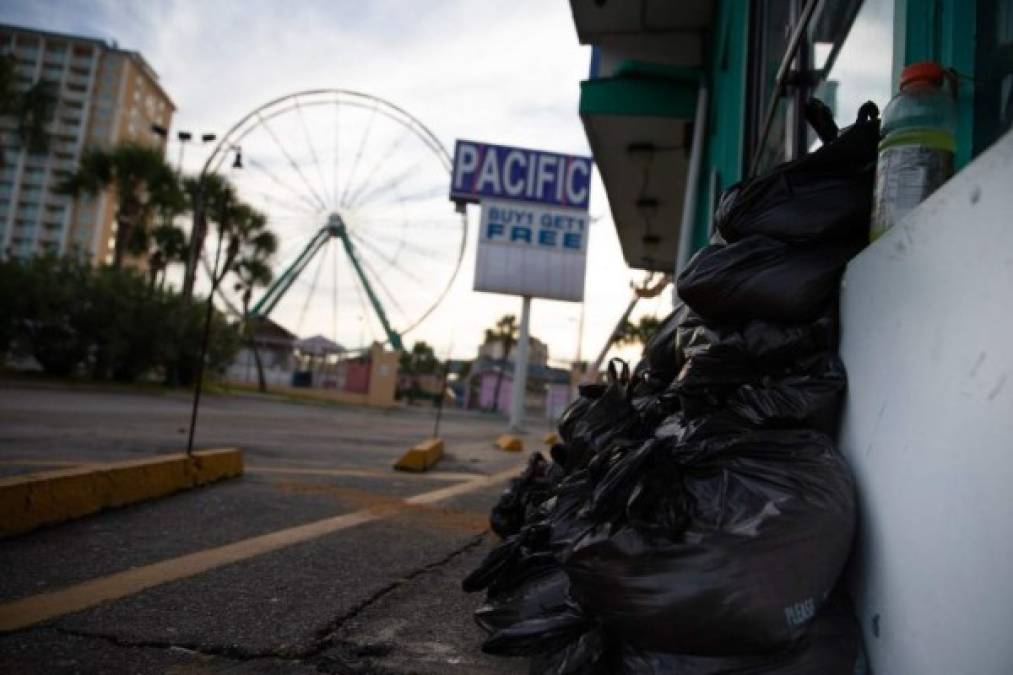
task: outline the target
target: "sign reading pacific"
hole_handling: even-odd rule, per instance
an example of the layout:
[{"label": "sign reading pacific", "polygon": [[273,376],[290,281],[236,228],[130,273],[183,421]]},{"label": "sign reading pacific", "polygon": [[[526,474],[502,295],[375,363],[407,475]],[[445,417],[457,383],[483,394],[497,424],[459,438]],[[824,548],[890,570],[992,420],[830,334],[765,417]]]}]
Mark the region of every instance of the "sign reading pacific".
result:
[{"label": "sign reading pacific", "polygon": [[472,203],[487,199],[524,201],[586,211],[588,206],[592,165],[592,158],[462,140],[457,140],[455,148],[450,199]]}]

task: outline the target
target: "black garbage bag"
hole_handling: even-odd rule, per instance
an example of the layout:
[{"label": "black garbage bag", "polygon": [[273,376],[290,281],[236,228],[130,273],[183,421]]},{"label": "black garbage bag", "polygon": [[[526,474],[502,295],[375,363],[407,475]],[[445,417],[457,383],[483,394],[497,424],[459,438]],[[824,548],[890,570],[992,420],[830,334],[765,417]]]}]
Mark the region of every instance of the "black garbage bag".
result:
[{"label": "black garbage bag", "polygon": [[564,413],[558,428],[565,447],[553,449],[553,459],[561,464],[565,473],[570,473],[585,465],[594,453],[607,446],[616,438],[645,434],[636,410],[630,402],[630,376],[628,364],[617,358],[611,360],[608,366],[608,385],[582,385],[581,395]]},{"label": "black garbage bag", "polygon": [[828,241],[839,239],[866,239],[871,211],[879,137],[878,109],[870,101],[860,109],[856,123],[812,153],[778,166],[766,174],[732,186],[721,197],[714,216],[715,226],[726,242],[732,243],[753,235],[763,235],[787,242],[798,243]]},{"label": "black garbage bag", "polygon": [[860,656],[859,632],[852,608],[845,598],[836,594],[828,601],[808,626],[798,641],[782,649],[766,653],[730,656],[704,656],[644,650],[630,643],[623,644],[612,672],[627,675],[765,675],[854,675]]},{"label": "black garbage bag", "polygon": [[578,639],[594,627],[593,621],[575,604],[571,602],[561,607],[555,607],[539,613],[532,617],[496,631],[490,635],[482,645],[482,649],[485,653],[509,656],[529,656],[557,652]]},{"label": "black garbage bag", "polygon": [[677,286],[679,297],[706,320],[721,323],[742,323],[755,319],[800,323],[814,320],[836,295],[839,279],[848,261],[862,249],[862,243],[845,242],[805,245],[790,245],[762,235],[751,235],[727,246],[709,245],[695,254],[678,278]]},{"label": "black garbage bag", "polygon": [[484,605],[475,611],[475,620],[484,630],[491,633],[540,616],[547,612],[553,612],[568,605],[569,580],[559,564],[544,568],[516,585],[489,594]]},{"label": "black garbage bag", "polygon": [[[527,577],[531,576],[530,571],[541,564],[540,552],[546,551],[550,532],[549,526],[543,523],[532,523],[513,536],[507,537],[500,543],[489,551],[475,569],[461,583],[461,588],[468,594],[488,588],[501,579],[507,579],[523,581]],[[500,589],[505,586],[514,586],[517,582],[500,582]]]},{"label": "black garbage bag", "polygon": [[572,441],[574,429],[577,423],[585,414],[594,401],[601,397],[608,388],[606,384],[594,383],[592,384],[582,384],[578,386],[578,396],[561,414],[557,427],[560,437],[565,442]]},{"label": "black garbage bag", "polygon": [[611,675],[615,673],[616,649],[611,644],[604,632],[599,627],[593,627],[562,647],[548,653],[535,655],[529,670],[530,675]]},{"label": "black garbage bag", "polygon": [[[700,371],[728,368],[735,370],[747,365],[750,372],[773,373],[798,360],[818,353],[836,349],[838,334],[837,304],[830,302],[813,322],[789,323],[756,319],[745,323],[725,324],[704,321],[696,315],[691,315],[678,327],[676,339],[684,356],[680,375],[694,358],[691,370]],[[700,367],[704,361],[709,368]]]},{"label": "black garbage bag", "polygon": [[661,323],[645,344],[642,357],[642,363],[646,365],[646,370],[651,378],[666,383],[672,379],[681,367],[682,356],[677,348],[675,337],[677,330],[689,313],[689,308],[681,302]]},{"label": "black garbage bag", "polygon": [[782,427],[814,429],[832,435],[836,433],[846,380],[844,365],[837,355],[829,353],[812,357],[801,364],[800,372],[779,378],[768,378],[759,384],[746,384],[736,389],[725,401],[727,409],[758,427]]},{"label": "black garbage bag", "polygon": [[854,526],[854,486],[849,470],[827,435],[807,430],[762,430],[694,440],[687,434],[671,450],[671,459],[681,467],[681,479],[668,489],[683,492],[687,511],[686,524],[667,533],[633,526],[599,526],[578,537],[562,559],[574,600],[609,632],[641,649],[708,655],[750,654],[784,647],[798,640],[836,583],[849,552]]},{"label": "black garbage bag", "polygon": [[763,373],[759,366],[729,358],[726,363],[709,355],[703,358],[691,357],[673,386],[680,398],[680,409],[689,418],[704,416],[720,410],[731,411],[756,427],[775,428],[809,428],[832,434],[837,428],[843,393],[846,387],[846,374],[843,364],[835,352],[824,352],[810,355],[784,367],[777,373]]},{"label": "black garbage bag", "polygon": [[530,456],[526,470],[518,477],[512,480],[493,508],[490,515],[490,524],[494,532],[504,538],[517,533],[525,523],[531,511],[547,498],[561,473],[553,470],[554,466],[537,451]]}]

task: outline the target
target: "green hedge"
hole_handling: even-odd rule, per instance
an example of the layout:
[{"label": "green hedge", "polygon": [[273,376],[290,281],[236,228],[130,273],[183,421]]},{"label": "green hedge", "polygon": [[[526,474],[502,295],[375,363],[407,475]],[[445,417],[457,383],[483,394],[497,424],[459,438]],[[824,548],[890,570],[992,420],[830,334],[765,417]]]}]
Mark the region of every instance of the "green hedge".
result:
[{"label": "green hedge", "polygon": [[[84,375],[99,380],[133,381],[153,377],[168,378],[172,372],[181,384],[193,381],[206,305],[202,300],[187,305],[176,291],[153,288],[137,271],[94,268],[69,258],[41,257],[25,261],[9,260],[0,262],[0,355],[34,356],[47,374],[58,376]],[[219,311],[214,311],[207,367],[210,374],[223,372],[239,347],[239,332]]]}]

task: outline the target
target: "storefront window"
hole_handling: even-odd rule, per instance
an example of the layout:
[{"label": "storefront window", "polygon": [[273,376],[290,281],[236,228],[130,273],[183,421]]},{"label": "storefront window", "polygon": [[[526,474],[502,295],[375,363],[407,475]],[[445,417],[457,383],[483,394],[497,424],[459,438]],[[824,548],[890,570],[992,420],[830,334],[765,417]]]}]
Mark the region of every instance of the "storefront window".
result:
[{"label": "storefront window", "polygon": [[[795,158],[819,145],[814,134],[808,130],[802,111],[805,101],[812,96],[819,98],[833,110],[839,126],[844,127],[853,122],[862,103],[872,99],[882,110],[892,95],[894,0],[825,0],[821,2],[794,0],[768,0],[754,4],[751,53],[756,55],[750,75],[750,119],[746,121],[750,162],[748,173],[762,173],[780,162]],[[787,51],[793,46],[791,37],[797,24],[801,33],[792,54]],[[777,75],[780,65],[788,62],[779,82]],[[775,95],[778,101],[771,109],[770,102]]]},{"label": "storefront window", "polygon": [[759,153],[758,164],[763,167],[768,167],[788,159],[784,140],[787,120],[788,102],[783,95],[778,102],[770,129],[764,134],[765,115],[777,88],[777,73],[788,47],[795,9],[793,0],[762,0],[753,4],[750,54],[754,55],[750,65],[750,91],[747,126],[747,143]]},{"label": "storefront window", "polygon": [[985,0],[978,5],[978,38],[976,60],[975,134],[974,145],[976,154],[994,142],[1004,133],[1013,127],[1013,0]]},{"label": "storefront window", "polygon": [[810,41],[816,85],[812,93],[832,109],[839,126],[843,127],[853,122],[861,105],[870,99],[882,110],[892,96],[894,8],[896,0],[867,0],[860,2],[846,0],[841,2],[826,2],[823,9],[811,24]]}]

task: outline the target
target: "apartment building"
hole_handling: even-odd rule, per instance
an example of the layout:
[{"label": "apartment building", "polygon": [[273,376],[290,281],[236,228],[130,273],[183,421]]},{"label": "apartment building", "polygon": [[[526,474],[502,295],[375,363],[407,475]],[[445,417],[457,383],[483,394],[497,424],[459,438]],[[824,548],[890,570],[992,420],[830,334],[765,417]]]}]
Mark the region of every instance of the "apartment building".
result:
[{"label": "apartment building", "polygon": [[0,24],[0,52],[14,56],[19,86],[26,87],[39,80],[51,83],[57,99],[49,129],[49,146],[47,154],[32,154],[11,145],[16,122],[10,118],[0,119],[0,134],[4,134],[4,164],[0,172],[0,255],[23,257],[45,253],[80,255],[96,263],[111,262],[114,247],[116,199],[111,189],[94,196],[83,195],[75,199],[54,193],[53,187],[76,168],[84,149],[92,146],[109,147],[128,140],[164,148],[165,137],[152,132],[152,124],[169,129],[175,106],[158,81],[158,76],[138,52],[121,49],[99,40]]}]

